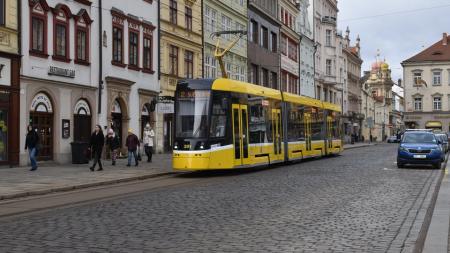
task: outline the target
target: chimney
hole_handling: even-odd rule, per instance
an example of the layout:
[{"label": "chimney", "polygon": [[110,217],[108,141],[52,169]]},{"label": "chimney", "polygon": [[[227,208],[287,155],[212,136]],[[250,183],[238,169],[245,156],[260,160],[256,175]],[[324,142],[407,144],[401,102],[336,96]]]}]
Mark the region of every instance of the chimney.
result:
[{"label": "chimney", "polygon": [[448,37],[447,33],[443,33],[443,37],[442,44],[445,46],[447,46]]}]

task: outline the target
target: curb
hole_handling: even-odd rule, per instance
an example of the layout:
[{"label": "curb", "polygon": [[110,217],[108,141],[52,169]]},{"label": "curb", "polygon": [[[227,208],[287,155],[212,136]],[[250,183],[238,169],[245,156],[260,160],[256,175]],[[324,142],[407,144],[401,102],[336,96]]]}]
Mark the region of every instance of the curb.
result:
[{"label": "curb", "polygon": [[0,195],[0,200],[9,200],[19,198],[39,195],[43,195],[53,193],[60,192],[64,192],[81,189],[92,188],[92,187],[110,185],[127,182],[142,180],[176,174],[176,172],[163,172],[151,174],[132,177],[116,179],[91,183],[69,186],[60,187],[42,190],[29,191],[18,193],[6,195]]}]

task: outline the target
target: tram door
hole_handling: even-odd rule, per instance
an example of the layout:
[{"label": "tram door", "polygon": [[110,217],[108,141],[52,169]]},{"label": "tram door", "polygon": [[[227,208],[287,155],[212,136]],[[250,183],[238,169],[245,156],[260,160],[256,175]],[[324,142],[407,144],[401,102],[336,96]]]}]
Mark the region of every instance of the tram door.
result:
[{"label": "tram door", "polygon": [[333,146],[333,144],[332,139],[333,141],[332,134],[333,118],[329,116],[327,116],[326,127],[326,141],[327,149],[326,154],[330,154],[332,150]]},{"label": "tram door", "polygon": [[304,122],[305,134],[306,150],[308,155],[309,155],[312,149],[312,141],[311,134],[312,136],[311,119],[311,115],[308,113],[307,112],[304,116]]},{"label": "tram door", "polygon": [[282,152],[282,139],[281,110],[279,109],[272,109],[272,131],[274,146],[274,153],[276,158],[279,159],[283,159]]},{"label": "tram door", "polygon": [[246,165],[250,164],[249,157],[249,152],[248,147],[249,147],[248,124],[248,116],[247,105],[233,104],[232,107],[233,136],[234,152],[234,165],[237,166]]}]

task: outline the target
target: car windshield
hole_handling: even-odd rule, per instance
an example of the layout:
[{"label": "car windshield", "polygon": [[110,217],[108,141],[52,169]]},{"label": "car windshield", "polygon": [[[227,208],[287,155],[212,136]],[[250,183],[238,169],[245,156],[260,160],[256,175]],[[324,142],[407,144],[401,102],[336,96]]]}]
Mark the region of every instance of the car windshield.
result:
[{"label": "car windshield", "polygon": [[407,133],[405,134],[403,139],[403,143],[435,143],[437,142],[435,137],[432,133],[428,133],[410,132],[412,133]]},{"label": "car windshield", "polygon": [[176,137],[181,138],[206,138],[208,131],[207,120],[210,96],[210,91],[204,90],[190,90],[186,91],[179,91],[177,95],[176,108]]}]

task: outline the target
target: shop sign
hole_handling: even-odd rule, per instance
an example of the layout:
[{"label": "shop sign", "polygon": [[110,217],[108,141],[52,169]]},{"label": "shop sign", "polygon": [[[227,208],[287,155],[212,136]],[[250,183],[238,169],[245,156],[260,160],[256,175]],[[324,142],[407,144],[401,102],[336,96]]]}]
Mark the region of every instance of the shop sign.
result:
[{"label": "shop sign", "polygon": [[0,85],[9,86],[11,86],[11,60],[6,58],[0,58]]},{"label": "shop sign", "polygon": [[170,114],[174,113],[174,103],[172,102],[163,102],[165,103],[159,102],[157,105],[157,109],[158,113],[166,114]]},{"label": "shop sign", "polygon": [[70,120],[66,119],[62,119],[62,137],[63,139],[67,139],[70,138]]},{"label": "shop sign", "polygon": [[51,75],[66,77],[73,78],[75,77],[75,70],[71,69],[66,69],[53,66],[50,66],[49,69],[48,74]]},{"label": "shop sign", "polygon": [[74,113],[74,114],[85,115],[91,115],[90,109],[88,104],[85,100],[81,99],[82,100],[79,100],[75,106]]},{"label": "shop sign", "polygon": [[52,105],[52,104],[48,96],[43,93],[40,93],[36,95],[32,101],[30,110],[32,111],[41,112],[46,112],[51,113],[53,112]]}]

